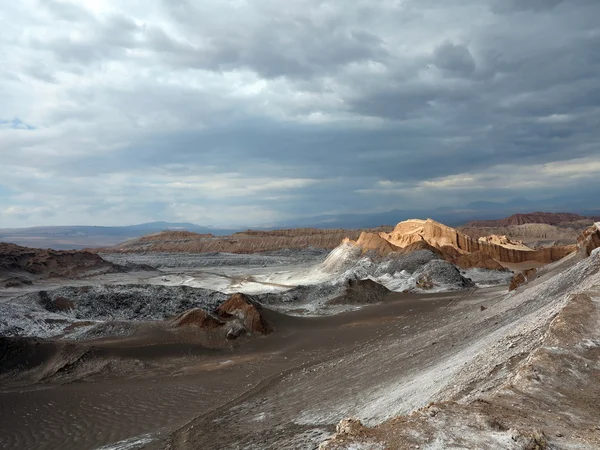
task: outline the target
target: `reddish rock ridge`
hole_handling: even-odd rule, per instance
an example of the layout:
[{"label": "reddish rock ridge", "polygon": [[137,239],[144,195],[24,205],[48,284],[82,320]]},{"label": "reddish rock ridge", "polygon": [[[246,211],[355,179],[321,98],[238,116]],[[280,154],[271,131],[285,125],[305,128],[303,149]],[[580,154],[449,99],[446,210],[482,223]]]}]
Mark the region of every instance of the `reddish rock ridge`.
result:
[{"label": "reddish rock ridge", "polygon": [[254,333],[263,334],[267,334],[273,331],[272,327],[263,317],[260,312],[261,306],[251,301],[249,297],[244,294],[238,293],[231,296],[228,300],[218,307],[217,312],[219,317],[226,320],[234,316],[240,319],[243,323],[246,329]]},{"label": "reddish rock ridge", "polygon": [[218,328],[224,325],[224,323],[212,316],[204,310],[199,308],[195,308],[184,312],[171,321],[175,327],[181,327],[189,325],[195,326],[202,329],[213,329]]},{"label": "reddish rock ridge", "polygon": [[[354,239],[359,237],[362,230],[325,229],[300,228],[296,229],[264,231],[254,231],[250,230],[228,236],[217,236],[193,233],[185,231],[166,231],[149,235],[128,241],[113,247],[92,250],[96,253],[107,253],[164,252],[187,252],[194,253],[217,252],[238,253],[242,254],[290,249],[302,249],[311,247],[322,249],[334,249],[345,236]],[[370,231],[383,231],[387,228],[379,228]]]},{"label": "reddish rock ridge", "polygon": [[49,249],[35,249],[7,243],[0,243],[0,275],[4,272],[9,274],[22,273],[31,274],[40,277],[59,277],[82,276],[88,273],[104,273],[123,272],[124,268],[105,260],[93,253],[86,251],[60,251]]},{"label": "reddish rock ridge", "polygon": [[559,213],[537,212],[522,214],[515,214],[506,218],[497,220],[493,220],[473,221],[466,224],[465,227],[496,227],[518,225],[529,224],[533,223],[555,225],[580,221],[593,221],[600,220],[598,217],[587,217],[571,213]]},{"label": "reddish rock ridge", "polygon": [[216,309],[213,314],[199,308],[189,309],[170,321],[171,326],[177,329],[188,330],[198,330],[207,333],[206,336],[219,340],[223,339],[232,340],[244,335],[264,335],[272,332],[273,328],[270,324],[261,314],[262,307],[243,294],[238,293],[233,295]]},{"label": "reddish rock ridge", "polygon": [[379,233],[377,237],[364,232],[357,241],[352,243],[366,250],[376,251],[381,255],[419,245],[425,248],[431,247],[443,255],[445,259],[463,268],[481,267],[486,268],[497,268],[501,265],[531,263],[547,264],[562,258],[578,249],[576,245],[546,248],[538,250],[524,249],[518,249],[512,244],[504,246],[492,242],[501,242],[497,239],[490,242],[472,239],[452,228],[430,219],[426,220],[411,219],[398,224],[391,233]]},{"label": "reddish rock ridge", "polygon": [[537,269],[530,269],[522,272],[519,272],[514,275],[512,279],[509,287],[509,291],[512,291],[523,285],[536,278],[537,274]]}]

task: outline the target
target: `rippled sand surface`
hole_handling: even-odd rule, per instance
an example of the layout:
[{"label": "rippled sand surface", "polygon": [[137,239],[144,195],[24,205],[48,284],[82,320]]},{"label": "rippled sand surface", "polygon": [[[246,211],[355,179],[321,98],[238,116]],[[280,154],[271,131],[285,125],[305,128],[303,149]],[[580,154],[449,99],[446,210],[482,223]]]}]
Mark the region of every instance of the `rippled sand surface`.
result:
[{"label": "rippled sand surface", "polygon": [[[153,440],[181,425],[215,402],[215,398],[226,398],[236,388],[227,384],[216,387],[191,377],[175,377],[168,379],[119,381],[94,383],[78,383],[69,385],[0,393],[0,449],[95,449],[103,447],[110,448],[129,448],[136,442]],[[110,445],[124,441],[119,445]]]}]

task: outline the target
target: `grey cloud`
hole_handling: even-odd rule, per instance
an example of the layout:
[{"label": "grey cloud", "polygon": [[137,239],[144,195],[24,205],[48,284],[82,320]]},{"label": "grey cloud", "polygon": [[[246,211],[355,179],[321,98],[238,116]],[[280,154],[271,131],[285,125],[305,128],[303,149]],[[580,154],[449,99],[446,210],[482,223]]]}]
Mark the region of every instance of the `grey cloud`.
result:
[{"label": "grey cloud", "polygon": [[69,1],[45,0],[40,0],[40,4],[53,14],[57,18],[73,22],[80,22],[82,21],[89,22],[94,20],[93,16],[88,10]]},{"label": "grey cloud", "polygon": [[562,0],[495,0],[492,5],[492,11],[499,13],[508,13],[518,11],[541,11],[550,10],[554,8],[564,1]]},{"label": "grey cloud", "polygon": [[463,45],[453,43],[449,41],[445,41],[434,50],[434,64],[439,68],[451,74],[462,76],[470,76],[475,70],[475,60],[467,47]]},{"label": "grey cloud", "polygon": [[81,32],[79,37],[75,37],[71,34],[65,33],[53,39],[32,38],[29,43],[34,48],[51,52],[64,62],[82,64],[86,65],[100,62],[106,59],[112,59],[121,60],[125,54],[125,50],[137,47],[136,33],[140,30],[134,20],[123,14],[112,14],[101,20],[89,15],[77,21]]},{"label": "grey cloud", "polygon": [[[284,8],[276,1],[246,2],[242,14],[233,14],[230,3],[203,1],[164,2],[160,8],[113,2],[110,9],[91,14],[84,5],[71,9],[60,2],[49,6],[55,15],[83,32],[76,40],[53,22],[36,33],[12,39],[7,47],[19,73],[56,84],[40,84],[35,96],[28,85],[32,78],[1,73],[3,99],[0,118],[19,117],[37,130],[0,129],[0,176],[9,191],[0,192],[0,208],[36,201],[67,212],[77,221],[98,221],[104,211],[114,221],[173,214],[175,203],[197,208],[198,214],[226,223],[242,210],[266,211],[281,216],[314,215],[330,211],[385,210],[420,206],[435,207],[482,199],[558,197],[560,191],[570,198],[590,199],[589,193],[600,188],[596,179],[559,175],[536,179],[539,184],[528,188],[510,185],[520,169],[576,159],[593,162],[599,157],[600,103],[600,42],[596,22],[600,9],[597,2],[503,2],[503,9],[494,1],[443,2],[408,0],[404,2],[289,1]],[[216,180],[239,177],[251,184],[270,179],[312,179],[312,183],[292,188],[276,188],[262,195],[221,198],[214,192],[170,189],[165,185],[193,177]],[[441,192],[423,186],[423,181],[466,176],[491,181]],[[13,221],[42,220],[41,211]],[[27,24],[25,12],[13,22]],[[386,189],[382,179],[400,187]]]}]

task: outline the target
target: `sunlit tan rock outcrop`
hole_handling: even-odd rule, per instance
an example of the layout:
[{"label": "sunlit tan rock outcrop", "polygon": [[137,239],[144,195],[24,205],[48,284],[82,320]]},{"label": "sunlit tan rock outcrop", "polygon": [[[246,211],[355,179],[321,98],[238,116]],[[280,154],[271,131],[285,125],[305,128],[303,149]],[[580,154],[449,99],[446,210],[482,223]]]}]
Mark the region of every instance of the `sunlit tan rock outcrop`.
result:
[{"label": "sunlit tan rock outcrop", "polygon": [[369,233],[363,233],[357,241],[350,241],[355,245],[367,250],[375,251],[382,255],[387,254],[418,245],[431,247],[439,252],[449,261],[454,263],[463,268],[477,267],[481,268],[498,269],[502,266],[518,264],[540,265],[547,264],[562,258],[577,250],[577,246],[562,246],[533,250],[520,243],[512,241],[506,238],[495,236],[488,239],[477,240],[469,237],[450,227],[429,219],[425,220],[412,219],[400,223],[389,233],[381,232],[376,235]]},{"label": "sunlit tan rock outcrop", "polygon": [[581,250],[588,256],[590,255],[592,251],[600,246],[600,222],[597,222],[591,227],[586,230],[578,239],[577,243]]},{"label": "sunlit tan rock outcrop", "polygon": [[522,241],[514,240],[509,238],[505,235],[488,235],[490,236],[480,237],[478,241],[485,244],[490,244],[502,246],[502,247],[517,250],[527,251],[531,251],[532,249],[524,244]]}]

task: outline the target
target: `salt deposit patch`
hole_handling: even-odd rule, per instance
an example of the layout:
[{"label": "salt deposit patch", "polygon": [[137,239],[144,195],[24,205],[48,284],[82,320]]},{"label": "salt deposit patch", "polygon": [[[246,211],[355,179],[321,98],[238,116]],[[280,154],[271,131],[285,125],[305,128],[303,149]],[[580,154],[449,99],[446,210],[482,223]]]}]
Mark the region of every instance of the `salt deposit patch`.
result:
[{"label": "salt deposit patch", "polygon": [[116,443],[100,447],[96,450],[133,450],[141,447],[153,441],[154,439],[151,434],[146,434],[144,435],[120,441]]}]

